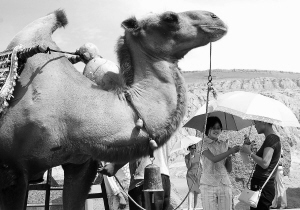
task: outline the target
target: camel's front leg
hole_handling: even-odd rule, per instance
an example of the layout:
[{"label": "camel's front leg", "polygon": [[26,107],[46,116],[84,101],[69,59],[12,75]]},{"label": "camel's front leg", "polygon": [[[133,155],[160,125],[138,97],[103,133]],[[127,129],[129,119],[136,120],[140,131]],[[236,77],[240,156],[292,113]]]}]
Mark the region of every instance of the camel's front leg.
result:
[{"label": "camel's front leg", "polygon": [[82,210],[84,207],[85,201],[87,197],[90,190],[91,185],[96,175],[97,169],[97,161],[91,160],[91,159],[84,163],[80,165],[72,164],[67,164],[63,165],[64,173],[64,179],[63,202],[63,210]]},{"label": "camel's front leg", "polygon": [[[15,174],[16,178],[14,181],[14,185],[1,189],[1,185],[0,188],[0,210],[23,210],[26,203],[25,199],[27,191],[28,183],[28,177],[26,173],[19,173]],[[2,172],[1,170],[0,173]]]}]

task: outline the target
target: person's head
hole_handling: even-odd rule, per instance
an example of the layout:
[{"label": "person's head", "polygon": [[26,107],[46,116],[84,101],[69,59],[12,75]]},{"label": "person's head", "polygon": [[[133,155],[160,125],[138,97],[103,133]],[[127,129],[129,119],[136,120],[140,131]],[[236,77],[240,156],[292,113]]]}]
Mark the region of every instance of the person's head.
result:
[{"label": "person's head", "polygon": [[222,131],[222,125],[221,121],[218,117],[212,116],[207,118],[207,122],[206,126],[205,135],[214,140],[217,140]]},{"label": "person's head", "polygon": [[100,52],[97,46],[92,43],[85,43],[84,45],[79,48],[78,52],[82,55],[81,57],[83,60],[86,65],[90,60],[91,60],[96,57],[100,55]]},{"label": "person's head", "polygon": [[196,144],[193,144],[191,145],[186,149],[191,152],[195,152],[196,150]]},{"label": "person's head", "polygon": [[265,134],[269,131],[270,131],[274,130],[272,128],[272,124],[270,123],[260,121],[254,120],[254,124],[258,134]]}]

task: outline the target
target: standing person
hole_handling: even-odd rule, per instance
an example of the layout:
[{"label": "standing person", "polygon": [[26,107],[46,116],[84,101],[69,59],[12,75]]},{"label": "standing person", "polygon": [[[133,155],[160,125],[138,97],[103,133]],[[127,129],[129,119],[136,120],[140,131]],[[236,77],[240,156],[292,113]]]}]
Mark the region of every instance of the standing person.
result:
[{"label": "standing person", "polygon": [[[147,165],[151,164],[151,160],[150,160],[149,156],[146,156],[129,163],[130,172],[131,176],[130,185],[128,191],[129,196],[138,204],[144,208],[145,208],[145,201],[143,189],[144,179],[144,170]],[[168,161],[168,157],[169,157],[168,153],[169,149],[168,147],[168,143],[155,150],[153,154],[155,159],[153,163],[159,167],[160,167],[163,188],[164,192],[160,194],[158,200],[162,201],[163,205],[162,209],[167,210],[170,204],[170,193],[171,187],[169,174]],[[111,176],[115,175],[120,168],[127,163],[121,164],[110,163],[106,165],[102,168],[100,172],[106,175]],[[129,206],[130,210],[141,210],[136,204],[129,199]]]},{"label": "standing person", "polygon": [[[260,188],[265,182],[270,175],[273,169],[274,169],[280,158],[281,148],[281,144],[280,139],[275,133],[273,129],[272,124],[264,122],[258,121],[254,121],[255,127],[259,135],[260,134],[265,134],[265,139],[262,145],[259,150],[255,153],[248,148],[243,146],[241,150],[242,151],[250,155],[250,156],[256,164],[254,172],[251,181],[251,190],[256,191],[260,189]],[[270,207],[275,196],[275,186],[274,182],[276,173],[272,173],[271,177],[263,189],[256,209],[262,210],[269,210]],[[253,210],[256,208],[249,208]]]},{"label": "standing person", "polygon": [[286,189],[283,182],[283,173],[282,160],[283,156],[281,154],[281,158],[278,167],[276,171],[275,180],[275,196],[273,200],[271,208],[277,209],[278,208],[283,209],[287,207],[287,200],[286,193]]},{"label": "standing person", "polygon": [[202,172],[200,161],[200,155],[196,150],[196,144],[192,144],[194,145],[190,145],[187,149],[191,152],[185,156],[185,161],[187,169],[186,180],[187,178],[187,184],[189,188],[188,203],[188,210],[192,209],[192,197],[194,197],[194,204],[193,208],[195,209],[197,206],[198,194],[200,193],[200,189],[199,189],[201,170]]},{"label": "standing person", "polygon": [[[105,186],[107,197],[109,208],[111,210],[115,210],[122,209],[126,208],[127,203],[126,196],[123,192],[119,187],[115,178],[116,177],[109,177],[98,173],[93,183],[93,185],[98,184],[102,182],[101,179],[103,175],[103,179]],[[121,168],[121,170],[125,177],[125,178],[122,180],[126,182],[127,176],[127,171],[128,165],[127,165]],[[102,161],[98,163],[100,168],[104,165],[107,164],[109,164]],[[87,209],[90,209],[88,205],[88,207],[86,206]],[[129,177],[129,172],[128,175]]]},{"label": "standing person", "polygon": [[105,186],[107,194],[110,210],[114,210],[123,209],[125,208],[127,203],[125,197],[122,192],[118,186],[114,177],[109,177],[105,175],[103,175],[104,183],[105,181]]},{"label": "standing person", "polygon": [[230,173],[232,169],[231,155],[239,151],[240,147],[235,145],[232,149],[228,147],[228,141],[219,141],[219,136],[222,131],[222,123],[218,117],[208,117],[207,122],[206,128],[205,132],[206,136],[203,140],[202,150],[202,158],[203,164],[202,173],[200,181],[200,188],[202,201],[202,205],[204,210],[231,210],[233,205],[232,202],[232,191],[231,184],[228,173]]}]

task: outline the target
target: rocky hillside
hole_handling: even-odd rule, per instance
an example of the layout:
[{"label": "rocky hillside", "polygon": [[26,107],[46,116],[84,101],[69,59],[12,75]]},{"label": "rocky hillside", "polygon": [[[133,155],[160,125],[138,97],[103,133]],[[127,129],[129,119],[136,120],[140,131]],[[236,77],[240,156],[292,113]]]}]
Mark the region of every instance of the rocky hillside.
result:
[{"label": "rocky hillside", "polygon": [[[300,119],[300,74],[283,72],[263,71],[231,70],[233,71],[217,70],[212,71],[213,80],[212,83],[218,94],[239,90],[254,92],[279,100],[288,106],[294,112],[298,119]],[[187,114],[184,120],[184,123],[193,116],[198,108],[206,102],[207,86],[207,78],[208,72],[189,72],[184,74],[187,83],[188,99],[188,109]],[[284,164],[284,174],[289,176],[291,164],[291,154],[299,154],[295,151],[300,151],[300,129],[296,128],[284,128],[276,126],[276,130],[280,134],[283,146]],[[239,155],[236,155],[233,159],[233,164],[234,168],[231,174],[232,183],[235,187],[236,195],[242,188],[243,182],[246,183],[251,167],[243,164]],[[246,128],[238,132],[224,132],[222,138],[230,139],[230,145],[242,144],[244,134],[249,133],[249,128]],[[182,128],[179,132],[171,141],[175,141],[188,133],[191,135],[196,135],[196,131],[193,129]],[[250,139],[256,140],[259,148],[264,139],[262,135],[258,135],[255,129],[252,129]],[[179,151],[172,155],[171,161],[175,161],[179,158],[183,159],[183,156],[186,151]],[[202,136],[199,132],[197,135]],[[213,98],[212,93],[210,98]]]}]

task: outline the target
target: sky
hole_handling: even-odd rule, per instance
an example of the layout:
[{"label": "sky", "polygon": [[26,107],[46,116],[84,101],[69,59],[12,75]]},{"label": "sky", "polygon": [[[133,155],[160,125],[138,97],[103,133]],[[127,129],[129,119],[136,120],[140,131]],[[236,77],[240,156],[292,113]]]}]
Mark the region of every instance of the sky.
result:
[{"label": "sky", "polygon": [[[14,35],[29,23],[57,9],[64,9],[68,18],[69,23],[65,28],[59,29],[53,34],[53,39],[63,51],[74,51],[87,42],[94,43],[100,50],[101,56],[112,61],[117,62],[115,51],[116,41],[124,32],[120,25],[122,21],[132,16],[140,17],[150,12],[157,13],[168,11],[181,12],[191,10],[206,10],[214,13],[228,25],[228,33],[224,38],[212,44],[212,69],[247,69],[287,71],[300,73],[300,15],[299,11],[300,5],[300,0],[83,0],[0,0],[0,51],[4,51]],[[209,45],[191,51],[178,63],[183,71],[209,70]],[[77,68],[83,68],[80,64]]]}]

